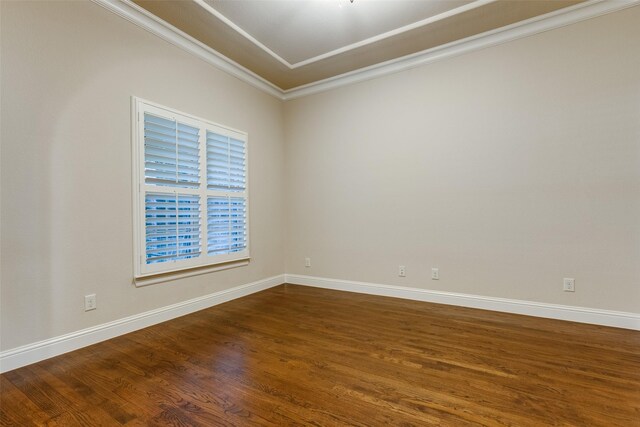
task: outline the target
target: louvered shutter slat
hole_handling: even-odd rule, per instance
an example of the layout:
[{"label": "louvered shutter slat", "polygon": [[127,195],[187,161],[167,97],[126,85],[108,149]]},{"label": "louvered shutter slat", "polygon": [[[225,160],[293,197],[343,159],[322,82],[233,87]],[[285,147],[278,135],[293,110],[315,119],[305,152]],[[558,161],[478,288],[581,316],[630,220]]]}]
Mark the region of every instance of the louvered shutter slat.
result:
[{"label": "louvered shutter slat", "polygon": [[183,257],[189,258],[200,253],[200,220],[201,214],[200,209],[200,197],[188,195],[177,195],[178,215],[178,220],[179,224],[178,231],[179,259]]},{"label": "louvered shutter slat", "polygon": [[208,188],[237,191],[243,191],[246,187],[246,162],[245,143],[244,141],[220,135],[207,130],[207,178]]},{"label": "louvered shutter slat", "polygon": [[229,167],[230,181],[229,185],[231,189],[234,189],[241,192],[245,187],[245,173],[246,168],[245,163],[245,148],[244,141],[234,139],[230,139]]},{"label": "louvered shutter slat", "polygon": [[171,119],[158,117],[147,112],[144,116],[145,159],[145,183],[152,185],[174,186],[190,188],[198,188],[200,179],[199,138],[200,129]]},{"label": "louvered shutter slat", "polygon": [[199,187],[200,175],[199,154],[199,135],[200,129],[180,123],[178,123],[177,155],[179,160],[177,174],[179,183],[195,188]]},{"label": "louvered shutter slat", "polygon": [[207,247],[209,255],[224,253],[228,250],[229,246],[227,239],[228,231],[229,212],[228,199],[227,197],[209,197],[207,205],[208,209],[208,226]]},{"label": "louvered shutter slat", "polygon": [[[146,264],[167,261],[171,256],[176,254],[177,238],[175,231],[176,225],[176,210],[175,197],[159,194],[147,193],[145,199],[146,253]],[[167,231],[160,233],[158,227],[162,227]],[[174,232],[169,231],[173,227]]]},{"label": "louvered shutter slat", "polygon": [[[208,226],[207,245],[209,254],[228,253],[246,249],[246,200],[242,198],[220,197],[210,198],[208,200]],[[208,188],[230,191],[243,191],[246,187],[246,164],[245,143],[246,142],[207,131],[207,182]]]},{"label": "louvered shutter slat", "polygon": [[146,263],[150,264],[190,258],[196,256],[200,253],[201,238],[200,234],[201,226],[200,196],[178,194],[170,195],[155,193],[147,193],[145,198],[146,252]]},{"label": "louvered shutter slat", "polygon": [[229,172],[228,168],[229,158],[229,138],[207,130],[207,184],[209,189],[227,189],[229,181]]},{"label": "louvered shutter slat", "polygon": [[208,209],[207,219],[208,223],[207,244],[209,254],[226,253],[239,251],[246,248],[246,201],[244,198],[222,197],[209,197],[207,205]]}]

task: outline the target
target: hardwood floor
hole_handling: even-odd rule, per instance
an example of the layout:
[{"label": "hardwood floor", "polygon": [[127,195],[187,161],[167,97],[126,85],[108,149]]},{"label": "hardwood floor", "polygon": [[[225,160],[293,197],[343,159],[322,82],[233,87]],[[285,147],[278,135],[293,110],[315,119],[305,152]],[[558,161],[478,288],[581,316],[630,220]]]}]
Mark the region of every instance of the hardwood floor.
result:
[{"label": "hardwood floor", "polygon": [[503,425],[522,426],[565,425],[584,426],[640,426],[640,332],[433,304],[288,285],[272,289],[3,374],[1,378],[1,425],[106,426],[199,426],[298,425],[413,426]]}]

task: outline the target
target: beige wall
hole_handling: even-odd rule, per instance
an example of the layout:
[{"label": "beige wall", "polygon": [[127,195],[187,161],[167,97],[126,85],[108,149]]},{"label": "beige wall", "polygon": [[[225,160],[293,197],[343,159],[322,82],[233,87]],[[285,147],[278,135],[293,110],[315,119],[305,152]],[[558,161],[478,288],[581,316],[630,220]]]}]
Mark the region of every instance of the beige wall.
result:
[{"label": "beige wall", "polygon": [[[91,2],[1,2],[2,177],[1,346],[4,350],[283,273],[283,126],[282,103],[169,44]],[[132,254],[130,97],[134,95],[249,132],[250,166],[251,265],[244,267],[141,288],[132,286],[133,265]],[[83,296],[97,293],[98,310],[84,313]]]},{"label": "beige wall", "polygon": [[[640,313],[640,24],[640,6],[631,9],[389,76],[285,103],[287,209],[286,272],[291,273]],[[562,277],[576,278],[576,293],[562,293]],[[430,267],[440,267],[440,281],[430,280]],[[406,265],[407,278],[397,277],[398,265]],[[304,268],[304,256],[312,257],[312,268]]]},{"label": "beige wall", "polygon": [[[640,54],[640,7],[382,78],[293,101],[285,104],[214,68],[90,2],[0,2],[1,6],[1,318],[2,351],[285,272],[625,311],[640,312]],[[132,286],[130,102],[131,94],[249,132],[250,141],[252,262],[250,266],[141,288]],[[83,312],[83,295],[97,293],[98,311]],[[577,278],[576,294],[561,291],[562,277]],[[431,266],[440,267],[441,281],[429,280]],[[407,278],[396,277],[399,264],[407,266]],[[311,256],[314,267],[304,268],[304,256]]]}]

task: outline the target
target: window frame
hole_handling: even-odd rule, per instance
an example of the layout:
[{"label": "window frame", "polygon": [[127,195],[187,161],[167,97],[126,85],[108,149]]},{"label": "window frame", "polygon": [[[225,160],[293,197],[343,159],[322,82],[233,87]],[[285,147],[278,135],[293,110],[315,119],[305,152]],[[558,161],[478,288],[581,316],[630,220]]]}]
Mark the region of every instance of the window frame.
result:
[{"label": "window frame", "polygon": [[[222,264],[237,265],[246,265],[250,258],[249,171],[249,146],[247,133],[168,107],[134,96],[131,97],[132,112],[132,178],[133,216],[134,279],[141,279],[173,273],[184,273],[193,269],[213,271],[225,268]],[[146,263],[146,219],[145,199],[147,193],[198,195],[200,199],[200,255],[194,258],[150,264]],[[177,121],[200,129],[199,138],[199,158],[200,176],[198,188],[177,187],[147,184],[145,180],[145,151],[144,118],[145,113]],[[245,226],[246,246],[243,250],[226,254],[208,255],[207,212],[208,198],[217,196],[245,198]],[[243,141],[245,153],[245,182],[244,191],[230,191],[212,190],[208,189],[207,170],[207,131],[211,131],[222,135]]]}]

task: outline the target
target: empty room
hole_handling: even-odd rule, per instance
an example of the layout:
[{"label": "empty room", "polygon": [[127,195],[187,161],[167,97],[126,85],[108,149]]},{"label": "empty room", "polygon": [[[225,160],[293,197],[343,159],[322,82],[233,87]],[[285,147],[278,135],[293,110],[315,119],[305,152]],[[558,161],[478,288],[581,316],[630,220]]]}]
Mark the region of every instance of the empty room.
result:
[{"label": "empty room", "polygon": [[640,0],[0,0],[0,426],[640,426]]}]

